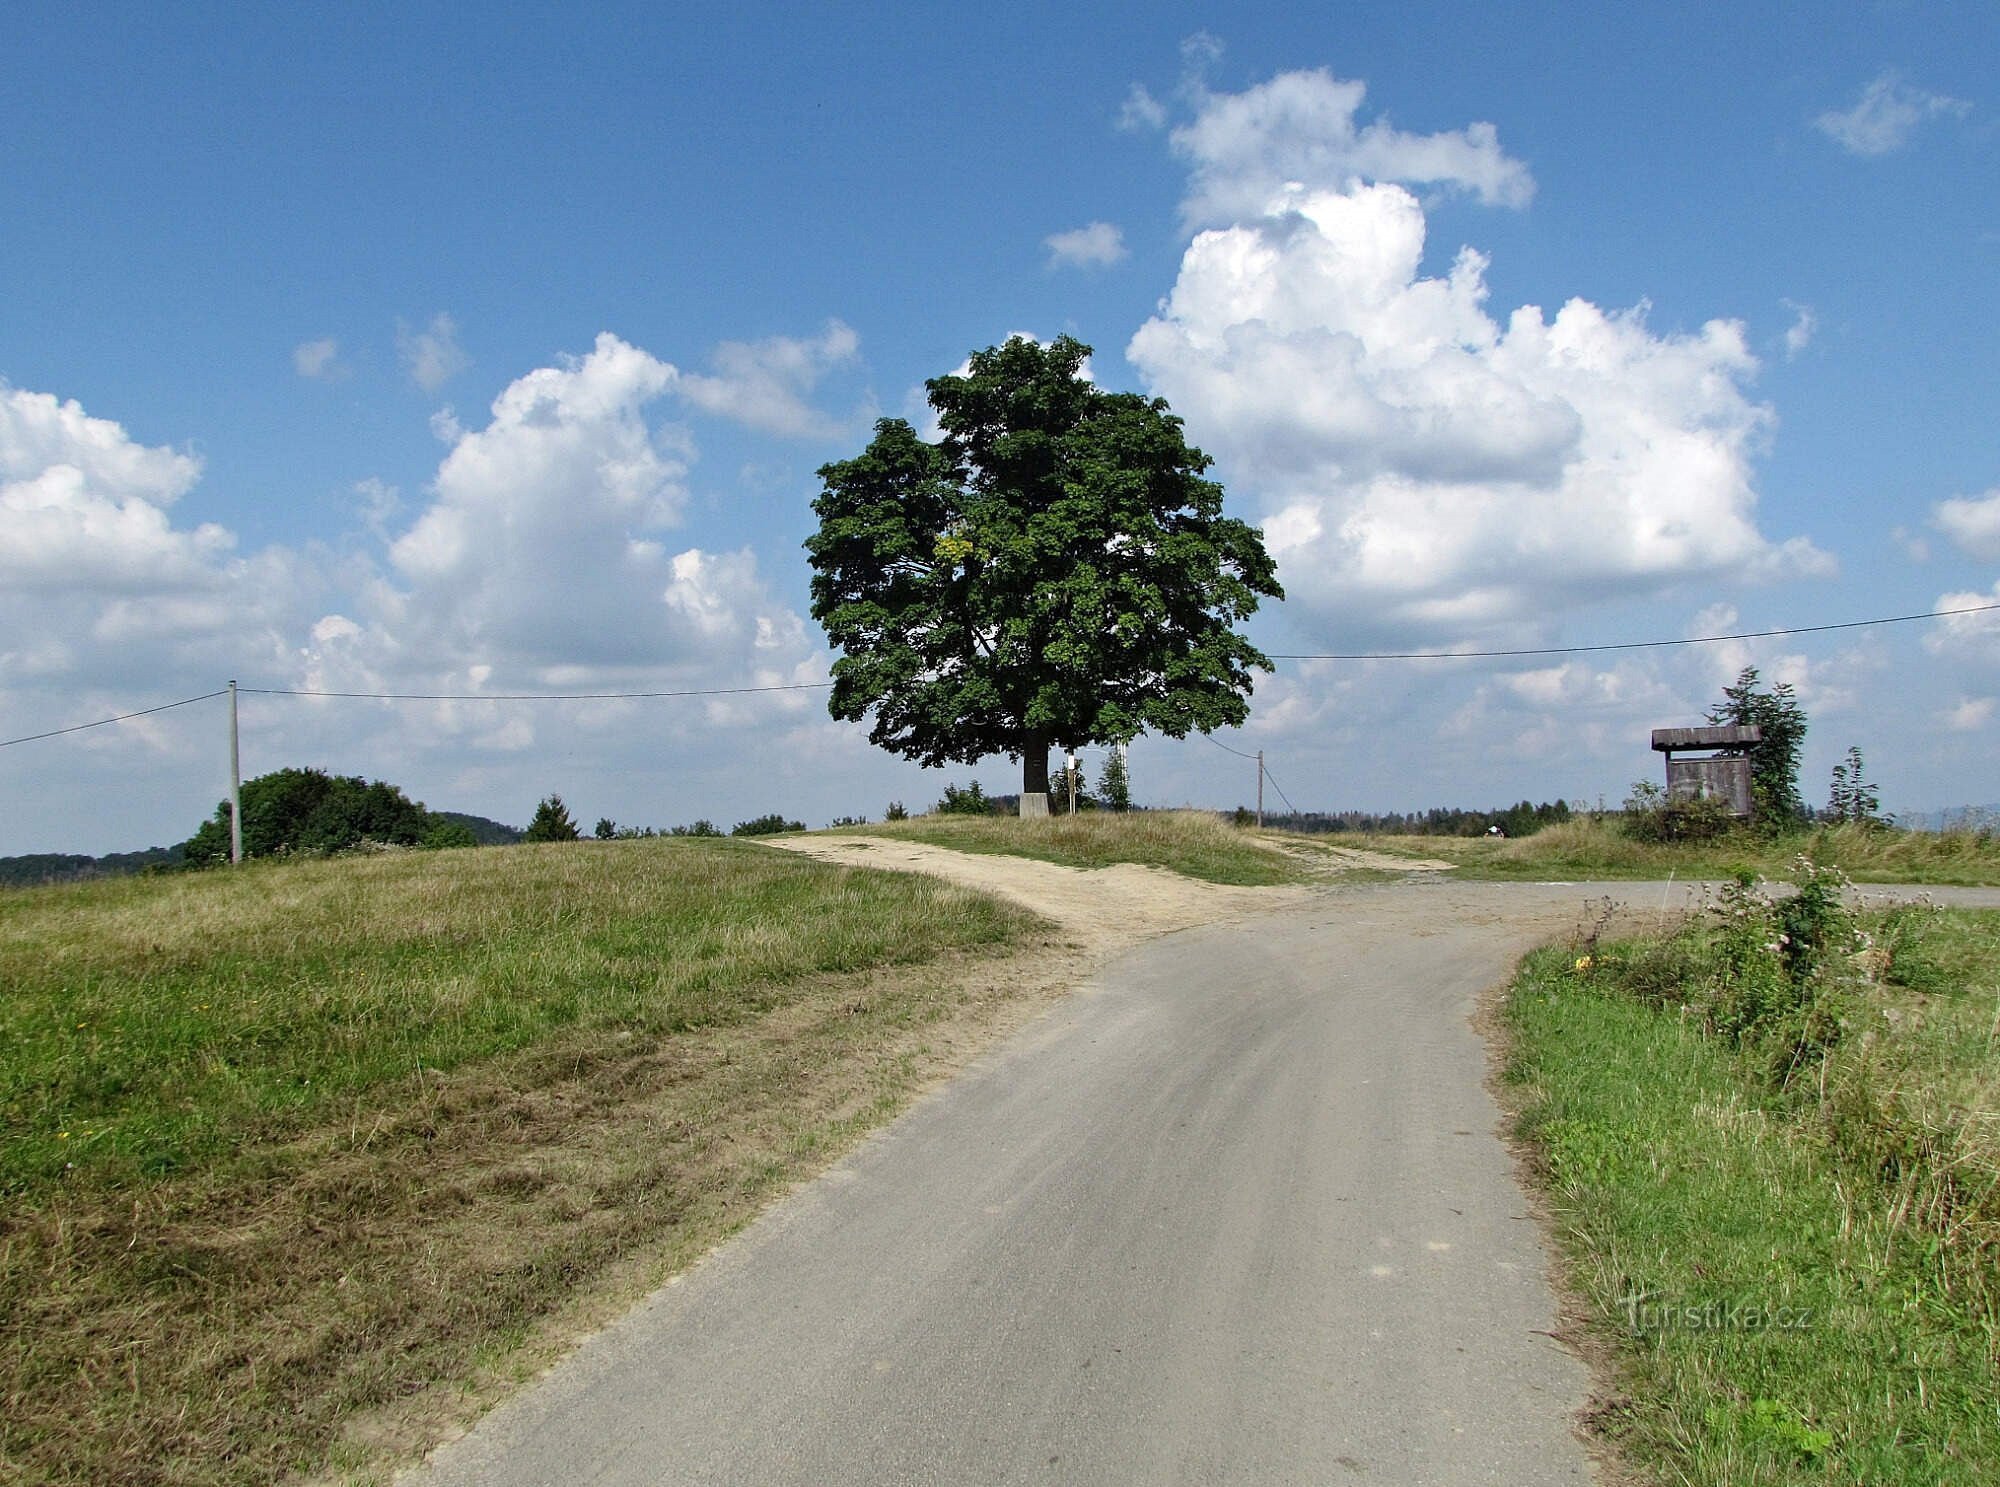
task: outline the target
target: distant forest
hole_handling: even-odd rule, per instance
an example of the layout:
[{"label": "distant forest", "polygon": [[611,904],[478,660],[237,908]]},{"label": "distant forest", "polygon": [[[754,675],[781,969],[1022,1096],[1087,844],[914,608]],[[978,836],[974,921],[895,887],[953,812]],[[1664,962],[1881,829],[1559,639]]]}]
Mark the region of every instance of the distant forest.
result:
[{"label": "distant forest", "polygon": [[1420,812],[1371,813],[1362,811],[1277,813],[1265,812],[1266,826],[1308,834],[1351,832],[1406,835],[1484,836],[1496,826],[1509,837],[1528,836],[1544,827],[1570,821],[1572,809],[1565,801],[1537,804],[1524,800],[1514,805],[1489,811],[1439,807]]}]

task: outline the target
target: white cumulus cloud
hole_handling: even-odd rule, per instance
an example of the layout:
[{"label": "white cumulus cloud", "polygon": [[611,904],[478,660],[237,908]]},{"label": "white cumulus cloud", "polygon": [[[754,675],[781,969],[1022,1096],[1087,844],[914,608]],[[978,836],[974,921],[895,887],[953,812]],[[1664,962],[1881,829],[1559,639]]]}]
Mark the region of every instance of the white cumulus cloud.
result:
[{"label": "white cumulus cloud", "polygon": [[74,597],[202,587],[211,582],[235,541],[221,526],[175,527],[167,509],[197,481],[200,462],[185,453],[137,444],[118,423],[87,415],[77,402],[0,385],[0,581],[14,596],[34,591]]},{"label": "white cumulus cloud", "polygon": [[1486,258],[1466,247],[1441,278],[1420,273],[1427,224],[1421,204],[1401,185],[1357,182],[1335,190],[1283,186],[1246,220],[1196,235],[1161,311],[1138,330],[1126,352],[1154,392],[1166,397],[1237,489],[1257,501],[1289,595],[1307,610],[1421,638],[1546,617],[1565,600],[1658,592],[1687,579],[1828,571],[1831,560],[1803,538],[1774,544],[1757,531],[1751,463],[1773,416],[1743,390],[1757,368],[1739,323],[1717,319],[1688,334],[1654,334],[1643,308],[1610,312],[1578,297],[1548,318],[1538,306],[1518,307],[1502,323],[1487,313]]},{"label": "white cumulus cloud", "polygon": [[1116,225],[1100,221],[1094,221],[1083,227],[1050,235],[1044,241],[1049,251],[1049,267],[1102,267],[1117,263],[1128,256],[1121,231]]},{"label": "white cumulus cloud", "polygon": [[1191,181],[1182,212],[1191,225],[1228,223],[1259,214],[1287,187],[1309,193],[1340,190],[1356,179],[1444,187],[1471,192],[1486,203],[1521,207],[1533,198],[1534,180],[1526,165],[1504,153],[1493,124],[1478,122],[1459,130],[1422,134],[1403,132],[1381,117],[1361,126],[1355,119],[1366,95],[1366,83],[1339,79],[1320,69],[1282,73],[1239,94],[1200,94],[1194,119],[1172,131],[1172,148],[1191,164]]},{"label": "white cumulus cloud", "polygon": [[1933,612],[1937,617],[1923,644],[1934,654],[1956,654],[1978,660],[2000,660],[2000,581],[1989,591],[1955,591],[1941,594],[1934,603]]},{"label": "white cumulus cloud", "polygon": [[1852,154],[1866,158],[1882,157],[1906,146],[1920,125],[1937,117],[1962,117],[1971,110],[1968,101],[1923,90],[1908,83],[1892,70],[1877,77],[1864,88],[1857,102],[1850,109],[1825,111],[1814,120],[1814,126]]},{"label": "white cumulus cloud", "polygon": [[1951,498],[1937,504],[1933,511],[1933,524],[1963,551],[1974,557],[1987,560],[2000,559],[2000,487],[1996,487],[1979,496]]},{"label": "white cumulus cloud", "polygon": [[818,337],[807,339],[778,336],[752,342],[723,341],[712,354],[713,374],[685,374],[679,379],[679,394],[707,413],[727,417],[754,429],[787,437],[822,438],[841,434],[844,422],[810,405],[807,397],[830,370],[855,361],[860,340],[852,329],[837,319],[828,321]]}]

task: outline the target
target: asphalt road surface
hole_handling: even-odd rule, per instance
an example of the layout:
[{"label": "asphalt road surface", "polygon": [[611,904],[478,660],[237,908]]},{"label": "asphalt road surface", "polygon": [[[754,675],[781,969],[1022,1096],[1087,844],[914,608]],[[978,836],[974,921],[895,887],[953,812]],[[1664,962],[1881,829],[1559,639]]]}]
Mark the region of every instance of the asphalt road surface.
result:
[{"label": "asphalt road surface", "polygon": [[[1126,953],[1080,990],[491,1415],[408,1479],[422,1487],[656,1487],[660,1484],[1259,1483],[1530,1484],[1590,1482],[1592,1468],[1572,1423],[1589,1389],[1585,1368],[1560,1344],[1543,1240],[1514,1177],[1472,1013],[1520,952],[1567,924],[1605,887],[1430,882],[1328,891],[1273,915],[1165,935]],[[1661,886],[1619,885],[1609,892],[1657,908]]]}]

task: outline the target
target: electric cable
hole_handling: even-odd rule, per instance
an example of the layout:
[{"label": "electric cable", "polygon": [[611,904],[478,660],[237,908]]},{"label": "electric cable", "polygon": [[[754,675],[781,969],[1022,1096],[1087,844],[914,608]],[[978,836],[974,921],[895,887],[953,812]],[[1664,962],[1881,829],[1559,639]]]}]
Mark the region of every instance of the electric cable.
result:
[{"label": "electric cable", "polygon": [[1959,608],[1821,625],[1778,628],[1713,636],[1568,646],[1443,652],[1429,651],[1358,653],[1273,653],[1268,658],[1274,661],[1337,660],[1348,661],[1474,659],[1548,656],[1674,647],[1828,632],[2000,611],[2000,602]]}]

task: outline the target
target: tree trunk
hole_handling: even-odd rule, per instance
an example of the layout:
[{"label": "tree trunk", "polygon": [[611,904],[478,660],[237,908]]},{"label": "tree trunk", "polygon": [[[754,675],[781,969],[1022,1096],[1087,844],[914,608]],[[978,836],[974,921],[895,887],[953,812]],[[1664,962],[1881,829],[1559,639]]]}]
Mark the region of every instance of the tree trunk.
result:
[{"label": "tree trunk", "polygon": [[1049,736],[1044,731],[1024,730],[1022,754],[1023,782],[1019,813],[1021,817],[1045,817],[1049,814],[1048,797],[1049,782],[1048,769]]}]

